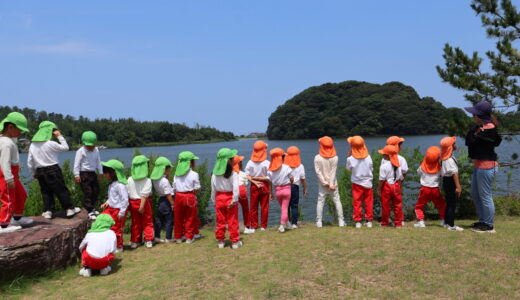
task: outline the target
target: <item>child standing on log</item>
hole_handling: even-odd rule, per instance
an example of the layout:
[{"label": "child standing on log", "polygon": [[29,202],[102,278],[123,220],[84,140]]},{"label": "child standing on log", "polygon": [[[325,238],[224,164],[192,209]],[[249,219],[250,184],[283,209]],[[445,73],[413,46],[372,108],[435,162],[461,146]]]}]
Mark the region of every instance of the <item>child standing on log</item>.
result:
[{"label": "child standing on log", "polygon": [[152,200],[151,196],[152,192],[152,182],[148,175],[149,170],[148,165],[149,159],[143,155],[138,155],[132,159],[131,175],[128,179],[127,187],[129,196],[129,207],[132,221],[131,228],[131,248],[134,249],[143,242],[143,234],[146,248],[153,248],[154,233],[154,229],[152,207]]},{"label": "child standing on log", "polygon": [[34,220],[27,218],[22,218],[24,208],[27,195],[18,175],[20,170],[19,163],[19,153],[17,143],[17,139],[23,131],[28,132],[26,117],[17,112],[11,112],[0,123],[0,199],[1,203],[0,212],[0,233],[10,232],[21,229],[21,226],[31,224]]},{"label": "child standing on log", "polygon": [[[271,160],[267,177],[269,179],[271,188],[274,186],[276,198],[281,208],[280,219],[280,224],[278,231],[281,233],[285,232],[285,229],[291,229],[289,224],[288,211],[291,195],[291,185],[294,180],[292,173],[292,169],[288,165],[283,164],[285,155],[283,149],[278,148],[270,150]],[[273,199],[271,192],[271,199]]]},{"label": "child standing on log", "polygon": [[248,178],[245,172],[243,172],[243,168],[242,163],[244,156],[235,155],[233,162],[233,170],[237,173],[239,182],[239,203],[242,209],[243,221],[245,229],[244,230],[244,234],[251,234],[251,226],[249,212],[249,202],[247,193],[247,189],[249,182]]},{"label": "child standing on log", "polygon": [[261,210],[261,215],[260,230],[265,231],[267,227],[269,208],[269,195],[270,193],[267,184],[267,174],[270,162],[267,159],[267,150],[268,144],[262,141],[256,141],[253,146],[253,151],[250,159],[246,165],[245,172],[251,184],[250,189],[250,215],[251,229],[248,233],[255,233],[256,229],[258,229],[258,207],[260,204]]},{"label": "child standing on log", "polygon": [[129,205],[129,199],[126,185],[127,181],[124,171],[124,167],[123,163],[114,159],[107,162],[102,162],[103,168],[103,173],[105,177],[109,182],[108,191],[108,200],[100,206],[103,210],[102,214],[107,214],[111,216],[115,223],[111,228],[117,236],[117,246],[116,253],[123,251],[123,233],[122,233],[126,219],[127,209]]},{"label": "child standing on log", "polygon": [[102,175],[102,168],[100,156],[98,148],[96,147],[97,137],[95,133],[91,131],[87,131],[82,134],[82,140],[83,146],[78,149],[75,156],[73,173],[74,173],[76,183],[80,184],[83,194],[83,203],[88,213],[88,215],[91,220],[95,220],[99,213],[95,208],[99,196],[100,188],[98,178],[101,179]]},{"label": "child standing on log", "polygon": [[381,200],[382,217],[381,218],[381,226],[389,226],[390,212],[391,208],[393,208],[394,214],[394,224],[396,228],[400,228],[402,225],[402,218],[403,214],[402,209],[402,197],[401,186],[398,182],[403,177],[398,156],[398,150],[397,146],[387,145],[378,151],[383,157],[384,163],[381,163],[379,177],[379,184],[377,193]]},{"label": "child standing on log", "polygon": [[[173,188],[169,180],[170,173],[172,165],[170,161],[165,157],[159,157],[155,162],[154,168],[150,177],[153,181],[153,185],[156,193],[159,197],[157,212],[157,216],[154,229],[155,237],[156,242],[173,242],[173,214],[174,200],[173,195],[174,193]],[[160,235],[163,228],[165,229],[166,233],[165,240],[161,239]]]},{"label": "child standing on log", "polygon": [[447,226],[448,230],[455,231],[463,231],[464,229],[454,224],[455,216],[456,202],[462,191],[459,178],[457,161],[453,155],[453,151],[457,149],[456,144],[456,136],[451,137],[445,137],[440,141],[441,151],[441,166],[442,184],[446,201],[445,223]]},{"label": "child standing on log", "polygon": [[373,174],[373,163],[363,138],[359,136],[355,136],[353,137],[349,137],[347,140],[351,147],[350,154],[347,159],[346,166],[347,170],[351,172],[351,176],[353,204],[353,218],[356,228],[361,228],[362,226],[361,222],[363,218],[362,209],[362,202],[364,202],[365,210],[365,219],[367,228],[372,228],[373,212],[373,192],[372,188]]},{"label": "child standing on log", "polygon": [[101,214],[95,221],[81,243],[79,248],[82,253],[82,268],[78,274],[85,277],[90,277],[92,274],[92,270],[99,270],[100,275],[107,275],[111,270],[110,264],[115,257],[114,254],[117,248],[117,241],[116,234],[110,229],[115,223],[111,216],[107,214]]},{"label": "child standing on log", "polygon": [[[32,139],[32,142],[29,148],[28,161],[28,169],[38,181],[43,199],[44,207],[42,216],[47,219],[51,219],[54,211],[54,195],[57,196],[61,204],[62,208],[66,210],[66,216],[71,217],[80,212],[80,208],[74,206],[71,201],[70,193],[65,183],[62,171],[59,165],[58,154],[69,150],[69,146],[54,122],[44,121],[39,125],[39,129]],[[50,140],[54,137],[59,141],[57,142]]]},{"label": "child standing on log", "polygon": [[307,188],[305,172],[305,168],[301,161],[300,152],[299,148],[295,146],[292,146],[287,149],[287,154],[284,160],[284,164],[288,165],[292,170],[293,182],[291,185],[291,195],[288,212],[289,222],[292,229],[297,229],[298,227],[299,212],[300,184],[303,188],[303,195],[307,195]]}]

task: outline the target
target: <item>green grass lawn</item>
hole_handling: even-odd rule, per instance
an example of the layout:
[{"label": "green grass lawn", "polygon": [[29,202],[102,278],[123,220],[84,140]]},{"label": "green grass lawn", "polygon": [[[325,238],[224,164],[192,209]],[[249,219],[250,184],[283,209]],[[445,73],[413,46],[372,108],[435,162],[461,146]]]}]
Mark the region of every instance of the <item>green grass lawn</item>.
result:
[{"label": "green grass lawn", "polygon": [[[414,229],[411,222],[401,229],[375,227],[371,229],[327,227],[317,229],[312,224],[281,234],[274,229],[243,237],[244,247],[237,250],[217,248],[212,229],[202,230],[204,238],[192,245],[161,244],[151,249],[140,248],[120,254],[112,275],[83,278],[78,275],[79,265],[35,279],[27,278],[4,284],[1,297],[28,299],[40,298],[57,299],[67,298],[96,299],[142,298],[243,299],[289,298],[318,299],[513,299],[520,299],[520,218],[502,218],[497,221],[497,234],[479,234],[467,230],[461,233],[448,231],[432,222],[426,229]],[[460,221],[459,225],[468,226],[471,221]]]}]

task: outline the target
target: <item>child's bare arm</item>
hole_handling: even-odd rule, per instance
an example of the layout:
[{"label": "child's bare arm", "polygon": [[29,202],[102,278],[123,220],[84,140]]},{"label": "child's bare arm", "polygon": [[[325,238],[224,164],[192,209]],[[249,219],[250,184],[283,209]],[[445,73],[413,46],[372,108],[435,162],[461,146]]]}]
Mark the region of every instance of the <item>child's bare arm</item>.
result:
[{"label": "child's bare arm", "polygon": [[455,173],[453,176],[453,177],[455,184],[455,188],[456,186],[455,192],[458,197],[460,197],[462,190],[460,185],[460,181],[458,173]]}]

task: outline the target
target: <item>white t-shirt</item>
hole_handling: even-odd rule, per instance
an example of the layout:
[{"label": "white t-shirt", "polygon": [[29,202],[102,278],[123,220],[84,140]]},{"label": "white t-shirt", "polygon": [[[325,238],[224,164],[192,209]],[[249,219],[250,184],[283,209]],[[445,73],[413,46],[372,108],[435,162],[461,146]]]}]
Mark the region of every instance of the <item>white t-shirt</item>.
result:
[{"label": "white t-shirt", "polygon": [[87,233],[80,245],[79,248],[81,251],[86,245],[86,250],[89,255],[94,258],[101,258],[105,257],[109,254],[115,252],[117,247],[117,241],[115,233],[111,229],[103,232],[95,232]]},{"label": "white t-shirt", "polygon": [[153,181],[153,186],[157,194],[161,197],[168,195],[169,194],[173,196],[174,192],[173,188],[168,179],[164,175],[161,179]]},{"label": "white t-shirt", "polygon": [[238,202],[239,192],[239,181],[237,172],[232,172],[232,175],[228,178],[226,178],[222,175],[216,175],[212,174],[211,181],[211,199],[215,204],[216,196],[216,192],[233,192],[233,198],[232,203]]},{"label": "white t-shirt", "polygon": [[73,172],[74,176],[77,177],[79,176],[81,171],[98,171],[99,175],[103,173],[99,151],[97,147],[92,151],[89,151],[83,146],[76,151],[76,156],[75,156]]},{"label": "white t-shirt", "polygon": [[247,176],[258,177],[263,177],[267,176],[267,174],[269,167],[270,163],[267,159],[261,162],[255,162],[251,160],[249,160],[246,166],[245,171],[245,172]]},{"label": "white t-shirt", "polygon": [[131,199],[139,199],[142,197],[149,197],[152,193],[152,183],[150,178],[144,178],[139,180],[135,180],[131,177],[129,177],[127,181],[128,181],[127,187],[130,200]]},{"label": "white t-shirt", "polygon": [[395,184],[397,180],[398,181],[404,179],[404,177],[401,170],[401,167],[398,167],[395,171],[395,178],[394,175],[394,167],[388,160],[388,163],[382,163],[380,167],[379,180],[382,181],[387,181],[389,185],[390,184]]},{"label": "white t-shirt", "polygon": [[[409,167],[408,167],[406,159],[400,155],[398,155],[398,158],[401,170],[403,174],[405,174],[409,171]],[[382,160],[381,164],[386,163],[392,164],[391,163],[389,160],[382,159]]]},{"label": "white t-shirt", "polygon": [[420,166],[417,170],[420,176],[420,180],[421,186],[429,187],[434,188],[439,186],[439,182],[441,171],[438,172],[434,174],[430,174],[423,171],[421,167]]},{"label": "white t-shirt", "polygon": [[446,177],[450,177],[454,175],[454,174],[458,174],[458,166],[456,160],[452,157],[451,157],[446,160],[442,161],[441,168],[441,175]]},{"label": "white t-shirt", "polygon": [[0,167],[3,174],[6,182],[10,182],[14,180],[14,175],[12,174],[11,167],[19,164],[19,155],[18,148],[15,142],[16,140],[11,138],[0,135]]},{"label": "white t-shirt", "polygon": [[60,135],[56,138],[59,140],[59,143],[51,140],[44,142],[32,142],[29,148],[28,161],[27,163],[29,171],[34,175],[37,168],[46,167],[59,164],[58,153],[68,151],[69,147],[64,137]]},{"label": "white t-shirt", "polygon": [[284,164],[282,164],[281,168],[275,171],[268,171],[267,175],[268,179],[272,182],[273,186],[281,186],[286,185],[291,183],[291,178],[293,177],[292,173],[292,169],[288,166]]},{"label": "white t-shirt", "polygon": [[239,182],[240,185],[247,187],[249,183],[249,181],[246,173],[242,171],[241,170],[238,174]]},{"label": "white t-shirt", "polygon": [[300,186],[301,182],[301,179],[306,179],[305,173],[305,169],[303,164],[300,164],[298,167],[294,168],[292,168],[292,175],[294,179],[293,184]]},{"label": "white t-shirt", "polygon": [[109,185],[108,190],[108,205],[112,208],[116,208],[120,209],[119,216],[124,216],[126,212],[127,208],[129,204],[129,200],[128,193],[126,185],[123,184],[118,181],[115,181]]},{"label": "white t-shirt", "polygon": [[373,174],[373,163],[370,155],[365,158],[361,159],[357,159],[350,155],[347,159],[346,166],[347,170],[351,172],[351,182],[362,186],[366,188],[372,188]]},{"label": "white t-shirt", "polygon": [[183,193],[188,192],[192,192],[192,191],[200,189],[201,187],[199,179],[199,174],[196,172],[190,169],[187,174],[186,174],[182,176],[174,176],[173,187],[174,191]]}]

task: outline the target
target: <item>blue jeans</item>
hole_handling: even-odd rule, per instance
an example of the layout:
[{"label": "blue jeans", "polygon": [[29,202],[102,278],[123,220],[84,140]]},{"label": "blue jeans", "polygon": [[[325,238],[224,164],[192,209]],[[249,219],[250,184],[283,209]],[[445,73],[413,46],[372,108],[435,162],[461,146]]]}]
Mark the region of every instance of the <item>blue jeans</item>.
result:
[{"label": "blue jeans", "polygon": [[292,224],[296,224],[298,223],[299,215],[298,204],[299,206],[299,186],[294,184],[291,184],[291,194],[288,213],[289,219],[289,220]]},{"label": "blue jeans", "polygon": [[471,196],[475,204],[476,209],[479,216],[479,221],[487,224],[493,226],[494,221],[495,209],[493,200],[492,195],[492,187],[495,175],[499,168],[495,167],[490,169],[482,169],[474,168],[473,173],[471,187]]},{"label": "blue jeans", "polygon": [[166,197],[160,197],[159,200],[157,215],[154,228],[156,238],[160,238],[161,229],[165,228],[166,234],[166,239],[172,240],[173,224],[173,213],[172,208],[170,203]]}]

